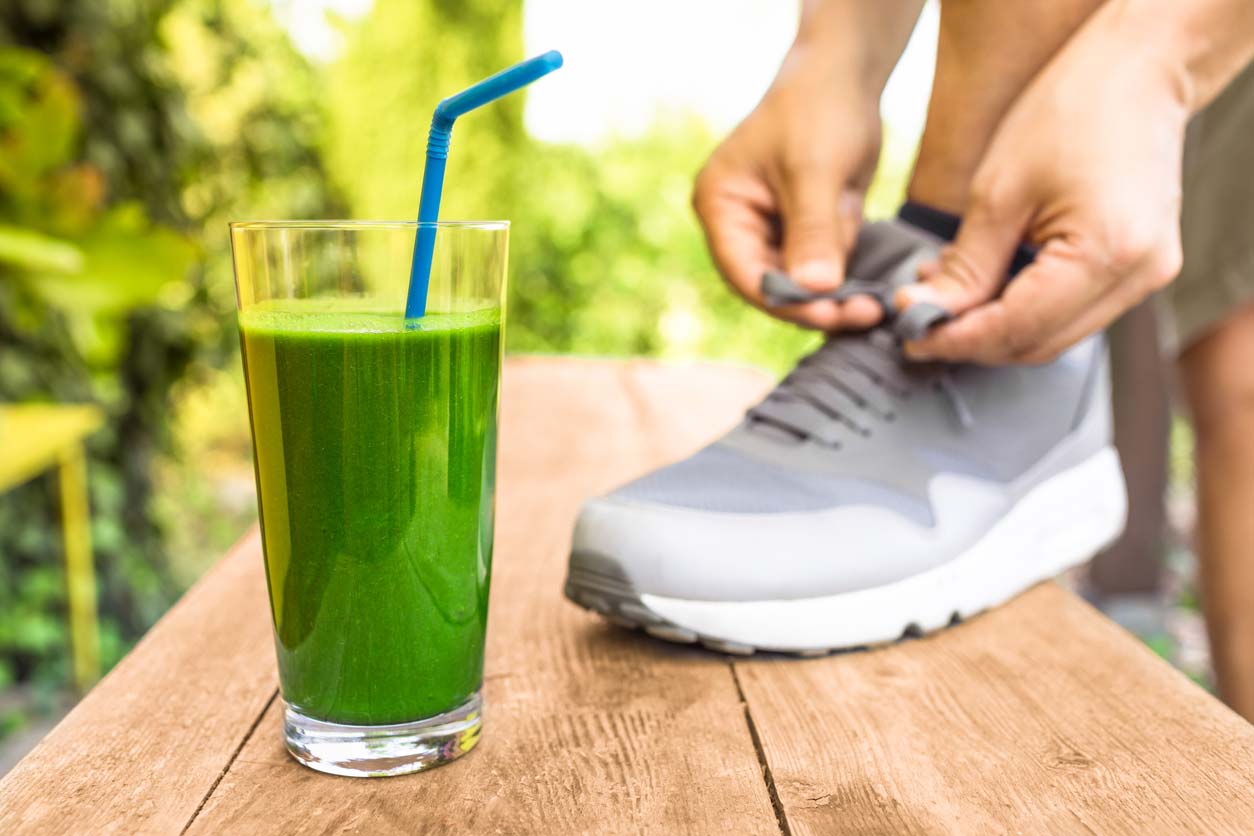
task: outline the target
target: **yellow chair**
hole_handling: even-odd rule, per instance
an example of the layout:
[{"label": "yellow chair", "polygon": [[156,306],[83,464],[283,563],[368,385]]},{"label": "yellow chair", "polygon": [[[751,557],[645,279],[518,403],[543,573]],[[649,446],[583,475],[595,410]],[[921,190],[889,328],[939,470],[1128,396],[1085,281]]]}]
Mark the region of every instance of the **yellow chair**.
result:
[{"label": "yellow chair", "polygon": [[67,594],[74,681],[79,691],[86,691],[100,676],[99,641],[96,601],[96,586],[92,559],[84,440],[103,423],[103,415],[98,408],[88,405],[0,405],[0,493],[25,482],[53,466],[58,467],[59,473]]}]

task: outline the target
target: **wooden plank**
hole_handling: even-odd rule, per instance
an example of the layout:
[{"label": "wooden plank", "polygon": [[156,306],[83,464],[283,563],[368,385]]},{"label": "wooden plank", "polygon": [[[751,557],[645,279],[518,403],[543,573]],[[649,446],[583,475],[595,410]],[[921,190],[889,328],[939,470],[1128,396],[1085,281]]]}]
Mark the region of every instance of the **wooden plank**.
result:
[{"label": "wooden plank", "polygon": [[129,655],[66,717],[47,738],[0,782],[0,833],[177,833],[192,816],[241,745],[277,688],[257,536],[248,536],[159,622]]},{"label": "wooden plank", "polygon": [[418,775],[376,781],[327,777],[298,766],[284,752],[280,741],[281,706],[273,705],[197,818],[189,833],[458,833],[779,832],[727,660],[691,649],[668,646],[608,627],[562,600],[561,591],[571,526],[580,500],[697,446],[732,419],[767,383],[759,373],[721,366],[688,367],[531,359],[511,362],[504,383],[497,537],[487,658],[485,732],[476,752],[450,765]]},{"label": "wooden plank", "polygon": [[792,833],[1073,831],[1116,832],[1238,832],[1254,821],[1254,731],[1072,596],[1049,584],[941,635],[866,653],[806,661],[765,657],[736,663],[609,629],[559,598],[571,521],[582,498],[694,448],[763,389],[762,376],[726,367],[688,367],[529,359],[507,365],[497,554],[488,660],[486,728],[480,749],[450,767],[384,782],[331,778],[296,766],[281,748],[269,628],[257,540],[247,541],[200,583],[34,753],[0,783],[0,832],[176,832],[188,822],[193,833],[268,832],[778,832],[739,693],[745,694],[763,756]]},{"label": "wooden plank", "polygon": [[1069,832],[1125,834],[1164,833],[1248,833],[1254,831],[1254,728],[1165,664],[1127,633],[1054,584],[1042,584],[1005,606],[942,633],[867,653],[849,653],[812,661],[748,660],[734,664],[792,834]]},{"label": "wooden plank", "polygon": [[716,656],[641,640],[610,628],[561,600],[560,588],[571,523],[580,499],[692,449],[725,425],[768,384],[760,373],[724,366],[687,367],[564,360],[521,360],[507,364],[496,563],[489,651],[485,737],[476,753],[444,769],[387,781],[355,781],[319,775],[295,764],[280,749],[277,703],[263,716],[277,685],[258,540],[253,534],[185,597],[47,739],[0,783],[0,833],[175,833],[191,822],[196,832],[309,832],[369,822],[368,832],[408,831],[426,825],[446,832],[625,831],[658,828],[673,832],[775,833],[777,829],[730,666]]}]

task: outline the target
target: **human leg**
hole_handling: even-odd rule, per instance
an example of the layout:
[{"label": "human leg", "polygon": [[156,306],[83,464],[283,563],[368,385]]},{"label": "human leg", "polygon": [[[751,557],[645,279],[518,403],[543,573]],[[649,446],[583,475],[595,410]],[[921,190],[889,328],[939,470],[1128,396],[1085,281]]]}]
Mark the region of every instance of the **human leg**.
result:
[{"label": "human leg", "polygon": [[1254,363],[1254,306],[1246,306],[1184,351],[1180,361],[1194,426],[1198,490],[1198,526],[1197,535],[1202,599],[1220,696],[1236,711],[1254,722]]},{"label": "human leg", "polygon": [[999,0],[949,0],[941,4],[936,70],[924,133],[908,192],[910,199],[956,214],[963,210],[970,181],[996,127],[1019,93],[1097,6],[1101,0],[1037,0],[1025,3],[1006,3]]},{"label": "human leg", "polygon": [[1163,319],[1169,350],[1178,351],[1184,386],[1194,425],[1197,478],[1198,526],[1196,539],[1203,605],[1220,696],[1242,715],[1254,721],[1254,405],[1254,243],[1248,233],[1248,219],[1254,211],[1254,192],[1249,185],[1249,173],[1254,170],[1254,148],[1247,139],[1254,126],[1254,66],[1250,67],[1193,123],[1186,149],[1182,227],[1184,266],[1178,279],[1164,290]]}]

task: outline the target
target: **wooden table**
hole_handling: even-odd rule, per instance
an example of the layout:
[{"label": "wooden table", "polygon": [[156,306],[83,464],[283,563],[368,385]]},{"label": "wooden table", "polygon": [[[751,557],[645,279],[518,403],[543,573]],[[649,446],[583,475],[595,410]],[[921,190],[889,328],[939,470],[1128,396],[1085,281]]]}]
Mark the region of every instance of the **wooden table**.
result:
[{"label": "wooden table", "polygon": [[90,404],[24,404],[20,405],[0,405],[0,494],[54,467],[58,468],[66,580],[67,604],[74,682],[79,691],[85,691],[99,679],[100,668],[95,576],[92,557],[86,462],[84,441],[103,424],[103,412]]},{"label": "wooden table", "polygon": [[1254,729],[1096,612],[1054,584],[1040,585],[1008,605],[936,635],[878,650],[810,660],[726,657],[616,629],[563,601],[561,587],[571,522],[581,499],[692,449],[719,431],[767,384],[759,373],[728,367],[527,359],[511,361],[505,379],[498,536],[488,654],[485,739],[470,756],[431,772],[385,780],[336,779],[300,767],[285,754],[258,539],[250,534],[192,590],[0,786],[0,833],[384,834],[649,833],[773,834],[1042,832],[1215,834],[1254,831]]}]

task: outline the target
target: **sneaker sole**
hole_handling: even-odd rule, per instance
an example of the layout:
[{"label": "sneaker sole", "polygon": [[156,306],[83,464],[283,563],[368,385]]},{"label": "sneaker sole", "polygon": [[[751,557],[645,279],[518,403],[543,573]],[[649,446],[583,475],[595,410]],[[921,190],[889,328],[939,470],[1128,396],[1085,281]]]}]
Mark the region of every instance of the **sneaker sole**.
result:
[{"label": "sneaker sole", "polygon": [[564,592],[570,600],[620,626],[642,629],[651,636],[672,642],[699,643],[715,651],[743,656],[764,651],[810,656],[885,643],[933,632],[1004,602],[1037,583],[1084,562],[1120,536],[1126,516],[1126,499],[1118,455],[1108,446],[1084,462],[1054,476],[1033,488],[969,550],[951,561],[914,576],[871,589],[803,599],[723,602],[672,598],[637,592],[613,559],[584,553],[573,554]]}]

